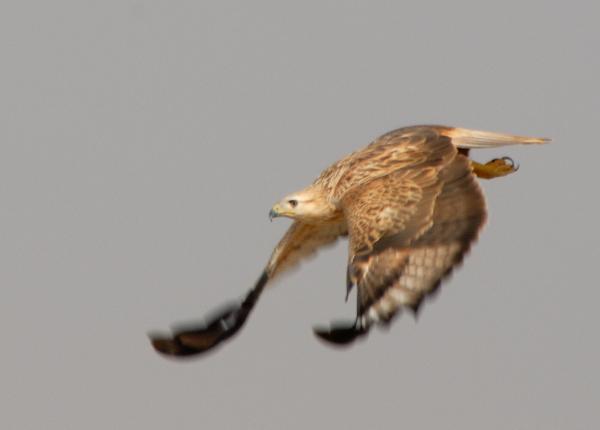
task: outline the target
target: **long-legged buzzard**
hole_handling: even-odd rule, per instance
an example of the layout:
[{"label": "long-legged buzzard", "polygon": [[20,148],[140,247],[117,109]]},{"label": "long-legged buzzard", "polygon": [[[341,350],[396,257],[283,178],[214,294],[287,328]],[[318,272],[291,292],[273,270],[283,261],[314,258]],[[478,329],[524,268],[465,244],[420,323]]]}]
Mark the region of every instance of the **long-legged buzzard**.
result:
[{"label": "long-legged buzzard", "polygon": [[436,291],[441,282],[463,258],[476,238],[486,219],[485,200],[475,177],[493,178],[516,172],[516,165],[508,158],[495,159],[483,165],[468,158],[470,148],[491,148],[515,144],[540,144],[548,140],[441,126],[414,126],[399,129],[383,135],[364,148],[351,154],[329,167],[308,187],[285,197],[270,210],[270,217],[288,217],[295,220],[274,250],[259,280],[241,301],[225,306],[206,319],[204,324],[176,327],[172,336],[150,335],[152,343],[157,351],[170,356],[190,356],[208,351],[233,335],[242,327],[268,282],[323,246],[333,243],[340,237],[349,236],[349,249],[347,267],[347,294],[357,285],[357,316],[354,322],[342,324],[336,323],[328,328],[315,328],[315,334],[322,340],[336,344],[346,344],[363,335],[375,324],[386,324],[403,308],[417,312],[424,298]]}]

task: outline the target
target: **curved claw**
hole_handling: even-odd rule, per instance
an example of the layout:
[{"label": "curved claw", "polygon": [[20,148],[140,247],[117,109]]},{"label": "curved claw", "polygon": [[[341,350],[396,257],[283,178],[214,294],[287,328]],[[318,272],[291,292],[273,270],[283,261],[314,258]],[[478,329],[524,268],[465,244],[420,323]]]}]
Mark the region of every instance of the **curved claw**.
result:
[{"label": "curved claw", "polygon": [[519,165],[519,164],[514,161],[511,157],[505,156],[500,158],[502,160],[510,165],[514,172],[518,171],[520,166]]},{"label": "curved claw", "polygon": [[331,324],[330,328],[318,327],[314,327],[313,330],[314,334],[321,340],[331,344],[341,346],[350,344],[358,338],[368,333],[368,329],[360,327],[354,321],[351,325],[346,322],[337,322]]},{"label": "curved claw", "polygon": [[508,175],[516,172],[519,168],[518,164],[510,157],[505,156],[500,158],[495,158],[484,164],[482,164],[472,161],[473,171],[477,177],[485,179],[492,179]]}]

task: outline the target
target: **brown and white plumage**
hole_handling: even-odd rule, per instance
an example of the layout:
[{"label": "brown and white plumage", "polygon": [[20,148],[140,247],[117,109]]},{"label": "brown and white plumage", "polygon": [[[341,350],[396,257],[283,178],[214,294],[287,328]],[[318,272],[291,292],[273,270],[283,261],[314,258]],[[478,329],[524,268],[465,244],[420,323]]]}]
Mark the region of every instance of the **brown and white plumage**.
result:
[{"label": "brown and white plumage", "polygon": [[[322,339],[336,343],[346,343],[367,332],[373,324],[386,323],[403,308],[417,311],[423,299],[437,288],[441,282],[463,258],[486,220],[485,200],[477,182],[472,162],[468,157],[468,149],[495,147],[507,145],[544,143],[546,139],[531,138],[440,126],[416,126],[395,130],[380,137],[366,147],[349,155],[328,168],[308,187],[285,198],[271,209],[271,217],[284,216],[296,219],[276,247],[259,281],[240,304],[231,305],[217,313],[204,325],[178,329],[173,336],[151,336],[156,350],[169,355],[193,355],[210,349],[231,336],[242,326],[267,283],[322,247],[333,243],[340,237],[349,236],[347,288],[357,285],[357,320],[350,325],[315,330]],[[486,170],[481,177],[495,177]]]}]

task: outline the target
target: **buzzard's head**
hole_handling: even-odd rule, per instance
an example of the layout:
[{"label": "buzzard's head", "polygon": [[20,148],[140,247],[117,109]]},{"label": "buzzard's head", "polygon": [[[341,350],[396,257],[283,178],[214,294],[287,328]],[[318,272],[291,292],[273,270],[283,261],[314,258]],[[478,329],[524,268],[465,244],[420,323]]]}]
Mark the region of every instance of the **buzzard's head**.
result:
[{"label": "buzzard's head", "polygon": [[330,203],[322,191],[316,187],[312,186],[300,191],[289,195],[285,197],[271,208],[269,215],[270,219],[278,217],[286,217],[303,221],[314,221],[325,220],[331,217],[336,211],[335,206]]}]

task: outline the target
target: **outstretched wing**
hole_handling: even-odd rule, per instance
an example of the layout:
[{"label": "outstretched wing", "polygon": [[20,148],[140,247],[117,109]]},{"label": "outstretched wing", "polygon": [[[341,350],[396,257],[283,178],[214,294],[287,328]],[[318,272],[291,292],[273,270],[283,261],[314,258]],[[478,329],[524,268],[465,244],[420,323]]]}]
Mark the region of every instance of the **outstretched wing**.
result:
[{"label": "outstretched wing", "polygon": [[345,343],[366,332],[374,322],[389,322],[402,306],[417,311],[424,297],[431,293],[462,259],[484,223],[486,215],[484,198],[472,173],[469,160],[458,152],[447,137],[429,134],[418,148],[419,153],[418,162],[351,189],[343,196],[342,201],[347,219],[350,238],[349,266],[348,271],[349,282],[358,285],[358,310],[357,321],[353,326],[315,331],[321,338],[337,343]]},{"label": "outstretched wing", "polygon": [[342,219],[324,224],[315,225],[296,222],[290,227],[275,249],[263,273],[253,288],[248,292],[243,300],[224,305],[214,312],[201,323],[180,324],[175,327],[172,335],[151,334],[150,338],[153,346],[157,351],[165,355],[181,357],[197,355],[209,351],[238,332],[244,324],[254,307],[268,282],[286,270],[296,265],[303,259],[315,253],[320,247],[333,243],[341,235],[347,234],[345,224]]},{"label": "outstretched wing", "polygon": [[[404,227],[401,231],[388,230],[379,232],[383,236],[373,246],[355,255],[351,263],[358,287],[358,312],[363,326],[379,321],[389,321],[403,305],[417,311],[424,297],[434,291],[444,276],[448,275],[456,264],[460,262],[477,235],[485,220],[486,215],[484,198],[471,172],[469,161],[458,153],[452,162],[439,171],[437,185],[439,191],[432,206],[426,197],[415,206],[422,211],[415,211],[415,215],[404,223]],[[424,185],[423,195],[431,194],[429,185]]]},{"label": "outstretched wing", "polygon": [[295,221],[282,238],[274,250],[265,270],[271,279],[298,265],[302,261],[315,255],[320,248],[330,245],[336,242],[339,237],[347,235],[347,228],[345,220],[340,218],[317,224],[313,224],[297,221]]}]

